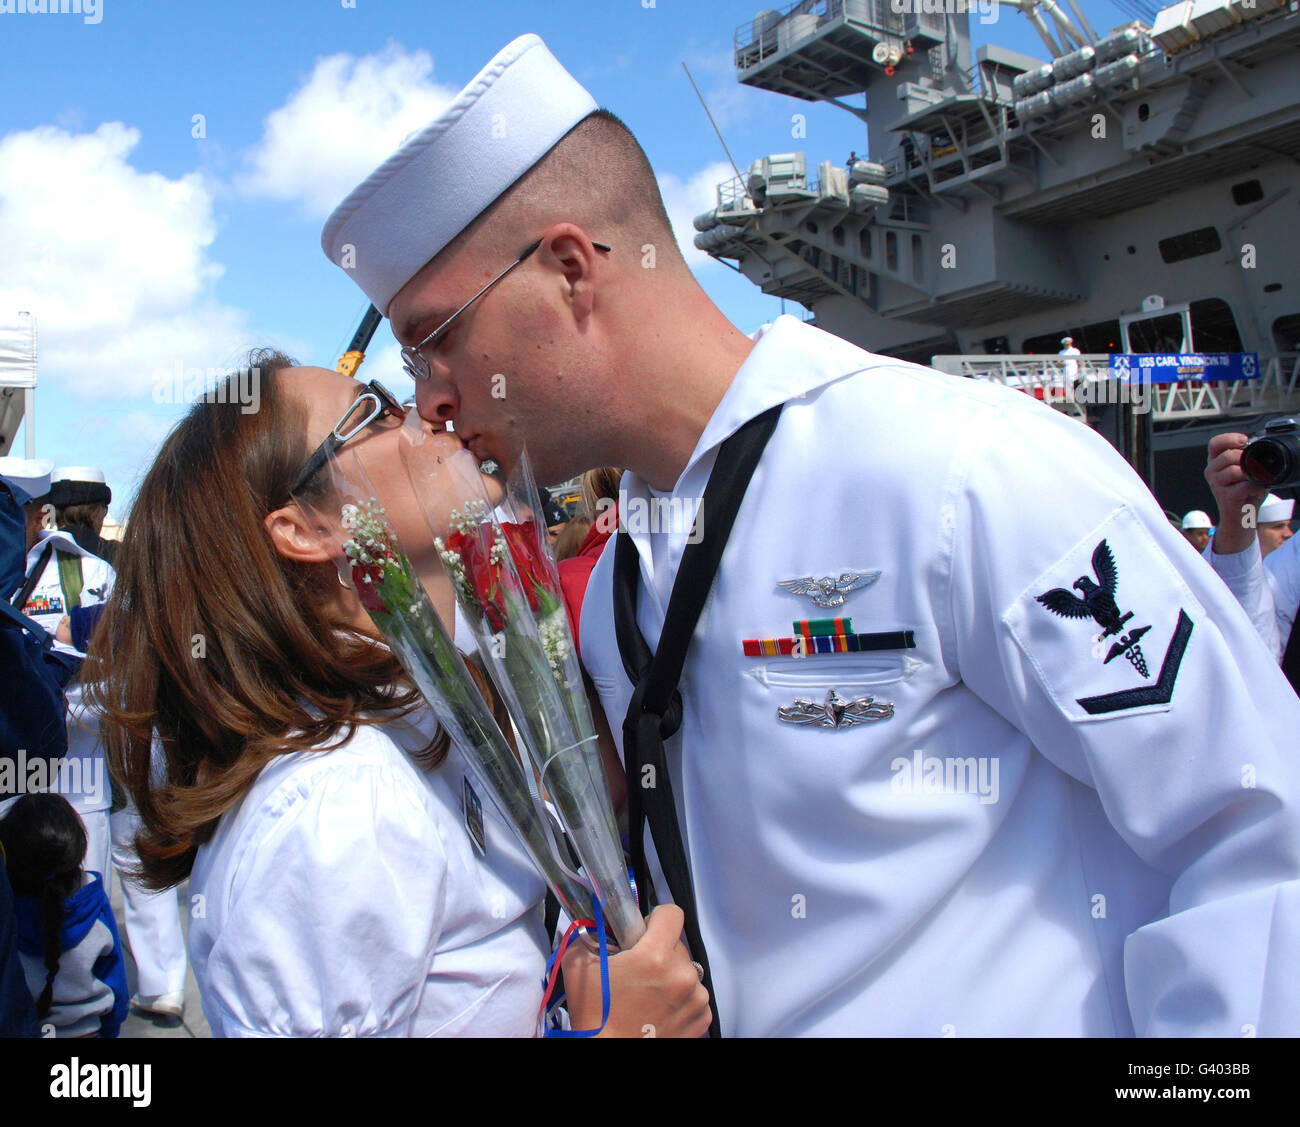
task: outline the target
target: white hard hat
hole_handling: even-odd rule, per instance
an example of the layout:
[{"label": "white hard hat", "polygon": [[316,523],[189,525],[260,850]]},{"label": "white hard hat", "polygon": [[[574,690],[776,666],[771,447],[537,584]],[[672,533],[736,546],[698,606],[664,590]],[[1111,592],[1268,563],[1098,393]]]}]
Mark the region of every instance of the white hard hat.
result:
[{"label": "white hard hat", "polygon": [[1286,521],[1290,521],[1293,512],[1294,500],[1288,500],[1269,494],[1260,505],[1257,516],[1257,523],[1261,524]]},{"label": "white hard hat", "polygon": [[1181,526],[1182,530],[1203,529],[1210,529],[1214,526],[1208,514],[1200,510],[1191,510],[1184,516]]}]

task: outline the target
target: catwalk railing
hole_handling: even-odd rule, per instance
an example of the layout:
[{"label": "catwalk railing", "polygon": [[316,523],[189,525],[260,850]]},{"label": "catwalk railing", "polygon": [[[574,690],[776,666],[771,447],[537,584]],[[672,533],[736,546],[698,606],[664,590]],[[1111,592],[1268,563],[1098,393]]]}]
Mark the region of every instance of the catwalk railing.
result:
[{"label": "catwalk railing", "polygon": [[1247,416],[1270,412],[1300,413],[1300,352],[1261,354],[1259,374],[1253,378],[1230,381],[1187,379],[1169,383],[1134,384],[1111,378],[1108,354],[1085,354],[1071,358],[1030,354],[1014,355],[935,355],[931,364],[939,370],[971,378],[987,380],[1020,390],[1067,413],[1082,416],[1088,406],[1104,405],[1126,395],[1153,412],[1154,421],[1172,423],[1219,417]]}]

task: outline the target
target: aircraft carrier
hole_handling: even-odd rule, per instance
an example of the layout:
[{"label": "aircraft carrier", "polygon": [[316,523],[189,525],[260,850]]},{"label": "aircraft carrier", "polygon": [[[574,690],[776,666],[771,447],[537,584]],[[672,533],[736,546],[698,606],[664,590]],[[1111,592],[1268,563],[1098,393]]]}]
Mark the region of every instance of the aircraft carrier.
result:
[{"label": "aircraft carrier", "polygon": [[[765,292],[803,304],[818,325],[869,349],[969,376],[1011,383],[1099,426],[1128,455],[1168,508],[1208,507],[1210,495],[1200,476],[1208,434],[1231,427],[1252,432],[1262,419],[1300,410],[1300,3],[1274,0],[1185,0],[1161,10],[1124,7],[1150,16],[1099,32],[1071,0],[1073,19],[1051,0],[1007,0],[1001,9],[960,0],[802,0],[782,11],[763,10],[734,33],[734,60],[741,84],[839,107],[861,119],[865,134],[855,160],[797,151],[765,155],[718,189],[718,206],[695,219],[697,246],[741,271]],[[1240,379],[1216,380],[1192,367],[1150,388],[1149,409],[1108,420],[1068,390],[1078,377],[1104,376],[1115,354],[1237,353]],[[971,20],[993,11],[1003,20],[1028,18],[1042,38],[1044,59],[988,43],[971,50]],[[1067,335],[1082,354],[1076,361],[1057,356]]]}]

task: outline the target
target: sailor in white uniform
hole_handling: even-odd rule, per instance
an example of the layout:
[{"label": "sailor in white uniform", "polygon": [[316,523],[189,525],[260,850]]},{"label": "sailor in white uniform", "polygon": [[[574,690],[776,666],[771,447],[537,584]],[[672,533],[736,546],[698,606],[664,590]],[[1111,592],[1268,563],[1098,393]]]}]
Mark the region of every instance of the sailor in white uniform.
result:
[{"label": "sailor in white uniform", "polygon": [[[582,610],[581,653],[622,751],[624,716],[639,745],[646,728],[616,637],[615,561],[631,547],[634,621],[655,659],[663,639],[682,630],[674,581],[697,531],[708,546],[719,508],[705,498],[701,524],[633,522],[634,512],[694,512],[714,471],[732,472],[719,447],[783,406],[744,495],[685,655],[679,730],[666,738],[664,756],[698,913],[702,951],[725,1035],[1203,1035],[1300,1034],[1300,766],[1293,755],[1300,705],[1226,588],[1203,566],[1127,464],[1092,430],[1018,393],[874,355],[786,316],[744,342],[682,272],[630,268],[646,248],[597,245],[566,207],[536,188],[538,240],[510,266],[485,225],[437,255],[595,105],[531,36],[505,49],[436,122],[410,139],[333,213],[322,236],[326,251],[394,322],[425,418],[454,418],[475,451],[496,457],[516,425],[554,480],[587,450],[628,461],[619,535],[597,564]],[[671,881],[647,833],[648,873],[661,900]],[[549,249],[498,296],[482,297],[543,244]],[[489,399],[490,364],[506,364],[507,402]],[[659,775],[629,770],[629,790],[657,791]],[[555,441],[562,401],[573,414],[568,450]],[[500,146],[486,139],[502,119],[512,140]],[[576,145],[548,168],[586,159]],[[702,411],[703,380],[722,388]],[[567,380],[571,397],[544,397]]]},{"label": "sailor in white uniform", "polygon": [[[57,632],[79,578],[81,587],[77,605],[91,606],[106,600],[115,574],[109,556],[117,546],[101,538],[102,519],[113,497],[102,470],[92,467],[68,466],[53,469],[48,496],[41,498],[63,528],[56,533],[48,531],[28,555],[29,570],[46,558],[40,581],[27,604],[52,634]],[[110,814],[112,795],[97,717],[84,706],[81,685],[75,681],[68,689],[69,757],[58,778],[59,790],[81,814],[89,836],[88,868],[102,873],[107,888],[111,882],[110,864],[120,870],[134,867],[136,860],[132,843],[139,819],[130,806]],[[154,894],[132,881],[122,881],[125,937],[137,966],[138,992],[132,999],[135,1008],[177,1018],[183,1013],[183,993],[186,969],[184,939],[175,890]],[[58,644],[84,657],[74,641]],[[54,544],[55,555],[45,558],[45,547]],[[75,565],[68,553],[76,554]]]},{"label": "sailor in white uniform", "polygon": [[1205,477],[1214,492],[1223,519],[1203,554],[1239,601],[1269,652],[1280,662],[1285,654],[1300,604],[1300,539],[1288,537],[1265,557],[1256,530],[1259,525],[1290,519],[1292,502],[1284,502],[1251,483],[1240,468],[1241,452],[1249,441],[1248,436],[1238,432],[1227,432],[1210,439]]},{"label": "sailor in white uniform", "polygon": [[1063,376],[1067,386],[1071,387],[1078,374],[1078,362],[1076,358],[1082,355],[1081,351],[1075,346],[1072,337],[1067,336],[1061,339],[1062,347],[1057,355],[1067,358],[1062,362]]},{"label": "sailor in white uniform", "polygon": [[[1227,592],[1207,574],[1131,471],[1094,432],[1023,397],[871,355],[787,317],[767,328],[700,440],[673,496],[698,497],[720,438],[780,398],[787,406],[737,520],[681,686],[686,718],[669,751],[724,1031],[739,1035],[1229,1035],[1300,1032],[1300,968],[1281,942],[1274,912],[1300,923],[1299,780],[1292,750],[1300,709]],[[874,653],[744,657],[741,637],[788,633],[791,619],[851,616],[853,633],[913,630],[916,647]],[[609,598],[614,552],[605,552],[593,573],[582,617],[582,655],[610,717],[621,717],[631,693],[615,643]],[[676,570],[685,530],[658,546],[633,532],[644,578],[637,620],[648,642],[662,628],[661,575]],[[889,708],[889,717],[844,727],[784,724],[776,714],[801,698],[819,705],[832,693]],[[780,583],[876,576],[828,610]],[[814,483],[820,504],[806,519],[791,518]],[[635,474],[624,477],[629,504],[647,490]],[[1243,789],[1243,748],[1250,748],[1254,787]],[[1102,614],[1100,588],[1122,613]]]},{"label": "sailor in white uniform", "polygon": [[28,496],[28,500],[23,504],[26,537],[25,550],[30,548],[39,536],[43,527],[54,527],[53,507],[47,503],[54,463],[47,459],[28,459],[7,455],[0,457],[0,475]]},{"label": "sailor in white uniform", "polygon": [[[109,563],[79,542],[70,531],[45,526],[27,554],[24,612],[56,638],[55,648],[79,657],[85,656],[66,633],[60,639],[59,628],[74,606],[89,607],[105,602],[112,588],[115,572]],[[96,718],[85,708],[80,682],[74,678],[65,691],[68,720],[68,751],[52,788],[68,800],[81,817],[89,837],[85,869],[100,873],[107,885],[111,878],[109,811],[113,797]],[[68,504],[109,503],[112,497],[101,470],[85,467],[57,467],[52,471],[50,491],[44,501],[58,510]]]},{"label": "sailor in white uniform", "polygon": [[1291,499],[1283,499],[1270,493],[1265,497],[1258,510],[1256,530],[1260,545],[1261,555],[1265,559],[1294,536],[1291,523],[1295,501]]},{"label": "sailor in white uniform", "polygon": [[[184,1008],[184,992],[187,966],[185,940],[181,919],[185,906],[178,889],[151,890],[121,875],[137,867],[139,859],[133,842],[141,824],[139,816],[129,799],[125,806],[110,815],[110,829],[112,861],[119,874],[123,898],[123,926],[125,939],[137,968],[137,990],[131,999],[133,1009],[172,1018],[182,1017]],[[161,753],[155,753],[155,761],[161,766]]]}]

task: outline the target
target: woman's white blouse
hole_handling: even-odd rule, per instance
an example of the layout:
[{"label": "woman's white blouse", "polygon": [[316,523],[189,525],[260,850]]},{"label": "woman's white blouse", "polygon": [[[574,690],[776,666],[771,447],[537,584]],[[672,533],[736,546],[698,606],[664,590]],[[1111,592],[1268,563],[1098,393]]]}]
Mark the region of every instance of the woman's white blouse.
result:
[{"label": "woman's white blouse", "polygon": [[198,850],[192,876],[188,946],[208,1020],[215,1036],[535,1036],[548,947],[541,920],[542,883],[510,830],[477,784],[486,836],[486,856],[479,855],[466,827],[461,798],[468,765],[455,745],[441,765],[426,774],[406,754],[427,742],[433,718],[426,712],[407,720],[361,727],[338,749],[281,755],[264,769],[240,803],[222,816],[212,839]]}]

